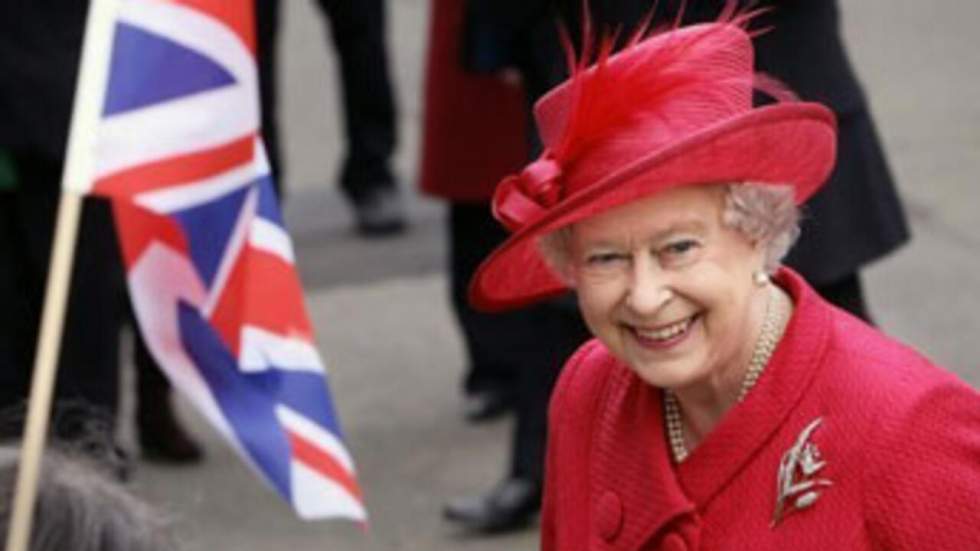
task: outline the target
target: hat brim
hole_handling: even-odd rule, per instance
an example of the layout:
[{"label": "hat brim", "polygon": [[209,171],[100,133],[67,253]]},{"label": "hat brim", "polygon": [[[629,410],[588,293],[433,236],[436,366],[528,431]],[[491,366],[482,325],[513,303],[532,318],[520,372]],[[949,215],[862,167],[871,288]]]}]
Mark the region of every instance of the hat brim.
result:
[{"label": "hat brim", "polygon": [[786,103],[757,108],[704,129],[640,159],[580,191],[568,196],[514,233],[481,264],[470,283],[469,299],[474,308],[485,311],[498,311],[516,308],[567,292],[567,287],[550,269],[539,252],[537,242],[540,237],[560,228],[618,206],[682,185],[749,181],[761,183],[785,184],[793,187],[797,204],[802,203],[818,189],[833,168],[836,152],[836,123],[833,113],[823,105],[812,103]]}]

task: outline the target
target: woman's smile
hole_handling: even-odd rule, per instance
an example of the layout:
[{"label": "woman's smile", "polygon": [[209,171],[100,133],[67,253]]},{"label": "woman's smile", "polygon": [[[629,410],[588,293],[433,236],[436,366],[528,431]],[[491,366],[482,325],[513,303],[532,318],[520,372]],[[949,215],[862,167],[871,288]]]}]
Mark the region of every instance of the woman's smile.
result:
[{"label": "woman's smile", "polygon": [[699,319],[699,315],[695,314],[681,320],[651,328],[645,328],[640,326],[626,325],[634,340],[640,347],[653,350],[664,350],[674,348],[685,340],[692,332],[695,322]]}]

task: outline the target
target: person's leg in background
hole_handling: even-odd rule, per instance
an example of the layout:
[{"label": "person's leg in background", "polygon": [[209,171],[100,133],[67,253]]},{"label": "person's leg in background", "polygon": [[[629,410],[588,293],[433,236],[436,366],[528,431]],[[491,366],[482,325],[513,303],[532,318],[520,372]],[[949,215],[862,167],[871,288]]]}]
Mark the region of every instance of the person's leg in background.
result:
[{"label": "person's leg in background", "polygon": [[204,455],[202,448],[195,442],[181,425],[174,410],[171,385],[148,349],[134,320],[134,362],[137,393],[136,412],[139,442],[144,459],[173,464],[188,464],[200,462]]},{"label": "person's leg in background", "polygon": [[[36,284],[30,279],[19,209],[19,197],[12,191],[0,191],[0,306],[0,377],[0,410],[19,406],[26,397],[29,384],[30,369],[33,343],[30,336],[38,322],[36,305],[32,305],[31,298],[37,295]],[[4,436],[9,432],[19,433],[19,428],[9,427],[4,423]]]},{"label": "person's leg in background", "polygon": [[340,177],[341,188],[353,206],[359,232],[367,236],[379,236],[399,233],[405,226],[405,217],[397,183],[391,168],[391,158],[397,142],[396,110],[389,68],[385,34],[386,16],[384,0],[319,0],[319,5],[329,18],[333,40],[339,59],[346,136],[348,149]]},{"label": "person's leg in background", "polygon": [[464,337],[464,344],[469,362],[463,383],[465,399],[464,414],[471,422],[494,418],[512,407],[516,398],[518,373],[514,362],[505,346],[501,346],[501,335],[514,331],[509,325],[510,316],[478,312],[468,304],[467,293],[469,282],[479,264],[506,236],[506,232],[493,218],[487,203],[450,202],[448,219],[449,231],[451,303]]},{"label": "person's leg in background", "polygon": [[547,414],[550,395],[564,362],[589,338],[589,332],[581,318],[572,294],[543,304],[507,314],[512,338],[506,344],[508,352],[512,355],[518,376],[515,426],[512,435],[510,464],[503,480],[485,494],[454,499],[448,503],[445,512],[447,517],[473,530],[485,532],[507,531],[524,527],[540,507],[547,433]]},{"label": "person's leg in background", "polygon": [[[119,334],[124,303],[121,262],[108,201],[88,198],[83,203],[60,353],[51,431],[62,439],[89,439],[95,430],[113,434],[118,397]],[[0,253],[12,262],[0,280],[0,292],[14,295],[2,297],[5,303],[0,339],[0,376],[3,380],[3,406],[17,406],[26,401],[43,304],[59,197],[61,166],[57,161],[34,155],[18,154],[14,156],[20,189],[3,197],[5,236],[0,241]]]},{"label": "person's leg in background", "polygon": [[280,199],[284,197],[285,187],[278,119],[277,65],[276,60],[278,53],[278,36],[280,24],[280,0],[255,0],[255,11],[257,38],[257,57],[262,133],[263,139],[269,159],[275,189]]}]

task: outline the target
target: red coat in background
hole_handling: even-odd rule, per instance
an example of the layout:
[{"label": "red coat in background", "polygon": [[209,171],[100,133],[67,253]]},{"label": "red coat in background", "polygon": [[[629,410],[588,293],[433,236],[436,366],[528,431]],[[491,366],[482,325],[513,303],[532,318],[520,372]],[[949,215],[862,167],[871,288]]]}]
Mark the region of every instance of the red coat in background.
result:
[{"label": "red coat in background", "polygon": [[[793,296],[796,311],[766,370],[744,401],[736,405],[681,465],[673,467],[664,434],[660,391],[641,380],[597,341],[586,344],[567,364],[552,400],[542,536],[544,551],[617,550],[957,550],[980,549],[980,394],[913,351],[821,300],[794,271],[782,270],[777,282]],[[786,498],[782,516],[773,526],[781,461],[790,468],[783,480]],[[801,483],[813,483],[814,495],[790,487]],[[805,451],[792,462],[789,450]]]},{"label": "red coat in background", "polygon": [[422,192],[457,202],[488,202],[497,183],[505,176],[521,169],[528,160],[524,95],[519,85],[491,75],[468,73],[462,70],[459,46],[463,26],[464,0],[434,0],[431,9],[432,13],[425,85],[424,126],[419,182]]}]

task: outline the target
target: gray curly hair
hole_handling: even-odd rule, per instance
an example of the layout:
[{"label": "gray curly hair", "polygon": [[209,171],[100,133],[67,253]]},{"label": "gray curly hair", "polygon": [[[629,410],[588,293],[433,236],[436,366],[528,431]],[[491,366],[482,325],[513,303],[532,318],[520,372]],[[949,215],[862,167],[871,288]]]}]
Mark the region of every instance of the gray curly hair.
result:
[{"label": "gray curly hair", "polygon": [[[765,243],[764,270],[770,275],[775,272],[799,235],[800,209],[795,204],[793,187],[763,183],[744,182],[740,183],[718,184],[725,186],[725,202],[722,214],[722,224],[740,232],[751,241]],[[538,245],[540,252],[554,272],[566,282],[572,283],[570,267],[571,226],[566,226],[539,238]]]},{"label": "gray curly hair", "polygon": [[[69,450],[48,449],[42,458],[36,506],[29,551],[177,551],[179,544],[170,530],[169,522],[157,511],[103,474],[92,462]],[[6,536],[9,525],[20,451],[16,446],[0,446],[0,535]]]}]

